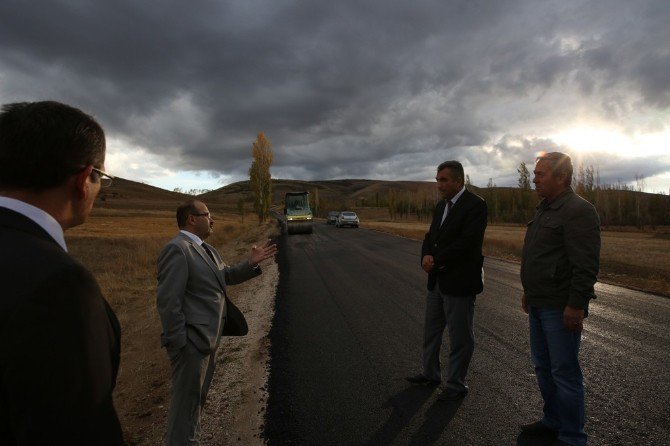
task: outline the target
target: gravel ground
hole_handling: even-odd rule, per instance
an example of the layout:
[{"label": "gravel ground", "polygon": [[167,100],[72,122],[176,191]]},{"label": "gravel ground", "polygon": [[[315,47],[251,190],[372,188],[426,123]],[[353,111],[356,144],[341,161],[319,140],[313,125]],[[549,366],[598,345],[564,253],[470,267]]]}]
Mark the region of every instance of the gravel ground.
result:
[{"label": "gravel ground", "polygon": [[[277,263],[273,260],[268,260],[260,264],[264,274],[242,284],[230,287],[229,296],[244,313],[249,326],[249,335],[242,337],[228,337],[223,339],[219,352],[216,369],[202,419],[201,444],[214,446],[237,445],[260,445],[265,443],[261,437],[266,406],[269,353],[269,342],[268,335],[274,314],[274,302],[279,275]],[[246,253],[250,244],[245,240],[233,242],[232,249],[237,252]],[[262,233],[256,240],[263,240]],[[266,232],[267,237],[274,235]]]}]

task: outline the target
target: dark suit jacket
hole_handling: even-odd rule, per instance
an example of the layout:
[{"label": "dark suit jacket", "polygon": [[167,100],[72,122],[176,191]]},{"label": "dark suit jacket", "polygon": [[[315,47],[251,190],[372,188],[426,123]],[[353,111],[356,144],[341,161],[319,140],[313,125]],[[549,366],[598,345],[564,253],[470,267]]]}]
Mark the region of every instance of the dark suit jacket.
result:
[{"label": "dark suit jacket", "polygon": [[432,255],[435,261],[435,267],[428,276],[428,289],[432,290],[437,282],[442,293],[459,296],[466,296],[478,294],[483,290],[482,275],[482,267],[483,263],[482,248],[485,229],[487,225],[487,207],[484,200],[466,189],[450,210],[444,224],[440,225],[442,216],[446,205],[446,200],[442,200],[436,205],[431,226],[423,241],[421,257]]},{"label": "dark suit jacket", "polygon": [[123,445],[121,427],[112,402],[112,394],[119,365],[120,345],[120,328],[115,315],[103,297],[97,283],[89,271],[71,257],[38,225],[19,213],[0,207],[0,337],[0,445]]}]

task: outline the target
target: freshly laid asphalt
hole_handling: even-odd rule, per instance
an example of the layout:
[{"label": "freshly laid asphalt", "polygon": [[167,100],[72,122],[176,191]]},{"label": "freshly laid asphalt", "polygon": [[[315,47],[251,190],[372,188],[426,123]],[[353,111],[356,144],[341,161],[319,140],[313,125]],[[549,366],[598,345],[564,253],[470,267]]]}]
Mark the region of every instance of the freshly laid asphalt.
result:
[{"label": "freshly laid asphalt", "polygon": [[[527,317],[519,307],[521,288],[518,277],[518,265],[488,258],[485,263],[485,291],[477,297],[475,315],[476,350],[468,373],[469,394],[462,402],[438,402],[439,388],[409,385],[403,377],[420,372],[423,314],[425,306],[425,274],[420,267],[420,242],[362,229],[337,228],[316,223],[314,234],[283,236],[280,242],[280,282],[271,334],[269,396],[264,436],[270,445],[541,445],[552,440],[521,437],[517,426],[540,418],[542,405],[529,356]],[[581,356],[586,388],[586,427],[590,445],[664,445],[670,443],[670,299],[598,283],[583,336]],[[446,350],[443,346],[442,364],[446,366]]]}]

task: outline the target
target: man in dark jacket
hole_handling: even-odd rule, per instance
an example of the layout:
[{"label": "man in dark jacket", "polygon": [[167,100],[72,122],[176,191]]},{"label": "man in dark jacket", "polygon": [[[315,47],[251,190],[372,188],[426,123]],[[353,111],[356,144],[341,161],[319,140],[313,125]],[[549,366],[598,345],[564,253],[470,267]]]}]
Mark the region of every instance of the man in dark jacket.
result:
[{"label": "man in dark jacket", "polygon": [[522,254],[521,279],[523,287],[522,308],[529,315],[531,352],[540,391],[544,400],[544,414],[542,420],[522,426],[522,431],[527,435],[552,434],[557,436],[553,445],[586,445],[587,437],[584,431],[584,394],[582,373],[578,359],[583,321],[587,314],[590,299],[595,298],[594,288],[599,268],[600,238],[600,223],[595,207],[571,191],[571,182],[573,169],[570,157],[564,153],[554,152],[538,157],[534,172],[534,182],[538,195],[542,198],[533,220],[528,225]]},{"label": "man in dark jacket", "polygon": [[444,329],[448,326],[450,342],[449,363],[446,388],[439,396],[439,400],[456,401],[461,399],[469,392],[464,380],[474,351],[474,333],[473,320],[476,295],[483,291],[482,270],[483,261],[482,247],[487,220],[487,206],[483,199],[464,188],[464,169],[459,161],[446,161],[438,166],[436,178],[438,189],[443,199],[437,204],[431,226],[423,241],[421,266],[428,275],[428,290],[425,319],[423,350],[423,373],[405,379],[414,384],[437,384],[441,382],[440,362],[439,357]]},{"label": "man in dark jacket", "polygon": [[111,177],[104,173],[105,137],[102,128],[94,119],[75,108],[55,102],[5,104],[0,113],[0,280],[2,287],[0,294],[0,444],[4,446],[17,445],[123,445],[122,431],[112,401],[112,394],[119,365],[120,331],[118,322],[90,272],[68,254],[62,231],[84,222],[101,187],[111,182]]}]

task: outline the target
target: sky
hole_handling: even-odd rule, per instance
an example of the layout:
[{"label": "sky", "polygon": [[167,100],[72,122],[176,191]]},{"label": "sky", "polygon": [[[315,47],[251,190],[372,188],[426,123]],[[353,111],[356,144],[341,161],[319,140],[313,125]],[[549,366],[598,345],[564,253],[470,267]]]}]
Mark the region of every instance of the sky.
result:
[{"label": "sky", "polygon": [[114,175],[167,189],[214,189],[248,178],[252,143],[261,131],[270,140],[275,158],[270,172],[274,178],[307,180],[358,179],[434,181],[436,165],[451,158],[462,162],[472,184],[484,187],[490,180],[498,186],[516,186],[518,165],[524,161],[531,169],[538,152],[556,150],[570,153],[576,166],[594,167],[602,184],[627,184],[652,192],[670,193],[670,2],[666,0],[458,0],[369,0],[103,1],[52,0],[41,2],[3,0],[0,4],[0,103],[55,100],[79,107],[99,120],[107,135],[106,169]]}]

